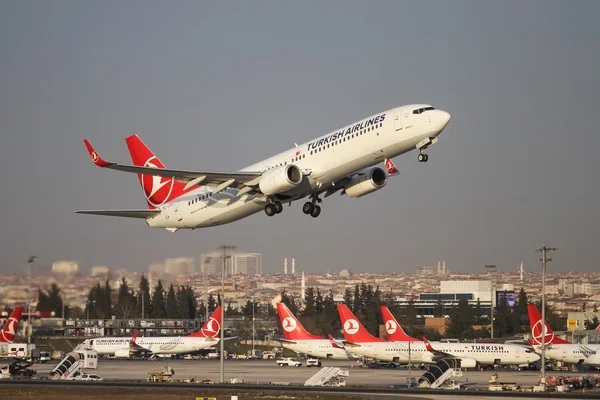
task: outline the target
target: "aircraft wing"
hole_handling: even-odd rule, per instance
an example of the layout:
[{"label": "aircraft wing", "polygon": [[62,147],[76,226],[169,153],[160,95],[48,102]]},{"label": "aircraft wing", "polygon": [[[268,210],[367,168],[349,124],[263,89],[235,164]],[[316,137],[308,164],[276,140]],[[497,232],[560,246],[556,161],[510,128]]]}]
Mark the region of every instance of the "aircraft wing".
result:
[{"label": "aircraft wing", "polygon": [[285,339],[286,338],[275,338],[277,339],[273,339],[275,340],[283,343],[296,344],[297,342],[297,341]]},{"label": "aircraft wing", "polygon": [[173,178],[179,181],[188,183],[187,188],[202,183],[209,185],[224,185],[223,189],[230,187],[257,186],[262,175],[260,172],[214,172],[202,171],[180,170],[164,168],[157,168],[120,164],[103,160],[91,145],[87,139],[84,142],[95,165],[104,168],[139,174]]},{"label": "aircraft wing", "polygon": [[434,349],[426,337],[423,337],[424,344],[426,348],[426,350],[430,352],[437,358],[459,358],[455,356],[455,355],[441,351]]},{"label": "aircraft wing", "polygon": [[162,211],[155,209],[151,210],[147,209],[137,209],[135,210],[81,210],[75,211],[75,213],[84,214],[98,215],[111,216],[123,217],[136,218],[141,218],[145,219],[151,217],[160,213]]}]

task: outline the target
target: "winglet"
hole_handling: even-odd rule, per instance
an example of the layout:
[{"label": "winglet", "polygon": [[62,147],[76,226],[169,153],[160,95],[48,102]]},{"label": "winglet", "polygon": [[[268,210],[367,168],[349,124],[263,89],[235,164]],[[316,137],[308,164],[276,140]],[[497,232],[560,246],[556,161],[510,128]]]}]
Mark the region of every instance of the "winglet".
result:
[{"label": "winglet", "polygon": [[387,170],[388,176],[388,177],[391,176],[399,174],[399,172],[391,159],[385,159],[385,166]]},{"label": "winglet", "polygon": [[432,352],[434,352],[435,351],[426,337],[424,335],[423,340],[423,341],[427,351]]},{"label": "winglet", "polygon": [[595,330],[600,331],[600,323],[595,329]]},{"label": "winglet", "polygon": [[328,337],[332,346],[335,348],[343,349],[345,347],[340,346],[330,334],[328,334]]},{"label": "winglet", "polygon": [[85,143],[87,149],[94,164],[100,167],[106,167],[112,165],[112,163],[110,163],[102,159],[91,145],[87,139],[84,139],[84,145]]},{"label": "winglet", "polygon": [[138,331],[135,331],[134,335],[131,340],[130,343],[131,344],[136,344],[136,340],[138,336]]}]

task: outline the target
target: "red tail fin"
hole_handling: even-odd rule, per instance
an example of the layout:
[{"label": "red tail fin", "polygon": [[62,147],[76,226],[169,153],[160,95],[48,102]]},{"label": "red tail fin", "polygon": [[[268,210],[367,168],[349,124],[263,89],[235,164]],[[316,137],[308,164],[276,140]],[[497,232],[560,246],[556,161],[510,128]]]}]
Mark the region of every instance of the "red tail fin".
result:
[{"label": "red tail fin", "polygon": [[321,337],[311,334],[305,330],[305,329],[295,316],[291,312],[288,308],[284,303],[278,302],[277,305],[277,309],[282,327],[283,332],[285,340],[307,340],[322,339]]},{"label": "red tail fin", "polygon": [[22,311],[22,307],[15,307],[15,308],[9,317],[0,333],[0,342],[5,343],[11,343],[15,340],[18,325],[21,317]]},{"label": "red tail fin", "polygon": [[338,310],[343,328],[344,335],[347,341],[355,343],[366,342],[385,342],[385,340],[373,336],[369,333],[345,304],[338,304]]},{"label": "red tail fin", "polygon": [[[541,345],[543,336],[542,331],[542,317],[538,309],[532,304],[528,304],[528,311],[533,343],[535,345]],[[545,325],[545,333],[544,344],[570,344],[570,342],[564,340],[556,337],[554,333],[547,323]]]},{"label": "red tail fin", "polygon": [[600,330],[600,324],[594,329],[596,330]]},{"label": "red tail fin", "polygon": [[389,340],[394,341],[420,341],[417,339],[409,336],[405,332],[394,317],[386,306],[380,306],[380,308],[388,337]]},{"label": "red tail fin", "polygon": [[135,331],[134,335],[130,341],[130,344],[136,344],[136,342],[138,335],[138,331]]},{"label": "red tail fin", "polygon": [[[185,193],[185,184],[174,179],[156,176],[138,174],[139,181],[144,191],[147,202],[150,209],[154,209],[162,205],[179,197]],[[125,139],[134,165],[155,168],[166,168],[163,164],[141,140],[137,135],[133,135]]]},{"label": "red tail fin", "polygon": [[188,335],[188,337],[193,337],[216,338],[220,335],[221,321],[222,323],[221,314],[221,306],[218,306],[209,318],[201,329],[201,330],[192,334]]}]

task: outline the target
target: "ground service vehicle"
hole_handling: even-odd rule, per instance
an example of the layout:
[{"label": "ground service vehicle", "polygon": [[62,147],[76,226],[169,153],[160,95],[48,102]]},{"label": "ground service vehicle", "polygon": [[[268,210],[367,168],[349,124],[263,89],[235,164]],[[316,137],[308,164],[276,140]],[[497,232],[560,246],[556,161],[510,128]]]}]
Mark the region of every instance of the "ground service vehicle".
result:
[{"label": "ground service vehicle", "polygon": [[302,362],[297,360],[295,360],[292,358],[285,358],[277,360],[277,365],[282,367],[287,366],[301,367],[302,366]]}]

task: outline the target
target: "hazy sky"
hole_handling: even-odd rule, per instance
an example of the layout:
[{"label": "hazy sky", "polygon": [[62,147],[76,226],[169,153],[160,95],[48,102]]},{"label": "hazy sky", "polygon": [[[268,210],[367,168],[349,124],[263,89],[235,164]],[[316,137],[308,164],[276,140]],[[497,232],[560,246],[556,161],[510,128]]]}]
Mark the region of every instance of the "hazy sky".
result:
[{"label": "hazy sky", "polygon": [[[413,272],[417,266],[445,260],[452,271],[483,272],[485,264],[496,264],[501,271],[516,270],[522,260],[527,270],[540,269],[534,249],[544,244],[560,248],[548,270],[596,271],[595,253],[600,235],[598,206],[600,53],[599,2],[595,1],[388,1],[272,1],[172,1],[0,1],[0,183],[3,198],[0,209],[0,271],[24,270],[28,254],[38,254],[41,266],[61,259],[78,260],[84,272],[94,265],[140,270],[169,256],[199,256],[226,242],[264,255],[264,272],[283,270],[283,257],[296,257],[297,269],[312,272],[333,270]],[[130,163],[124,137],[137,132],[167,166],[175,168],[233,171],[379,111],[414,102],[428,103],[452,113],[452,121],[429,152],[429,163],[418,163],[415,151],[395,159],[402,176],[391,180],[383,190],[356,200],[335,195],[325,200],[320,218],[303,215],[299,201],[273,219],[261,213],[222,227],[172,233],[147,227],[144,221],[73,214],[76,209],[145,208],[144,197],[135,175],[99,169],[92,164],[82,142],[87,136],[105,159]]]}]

